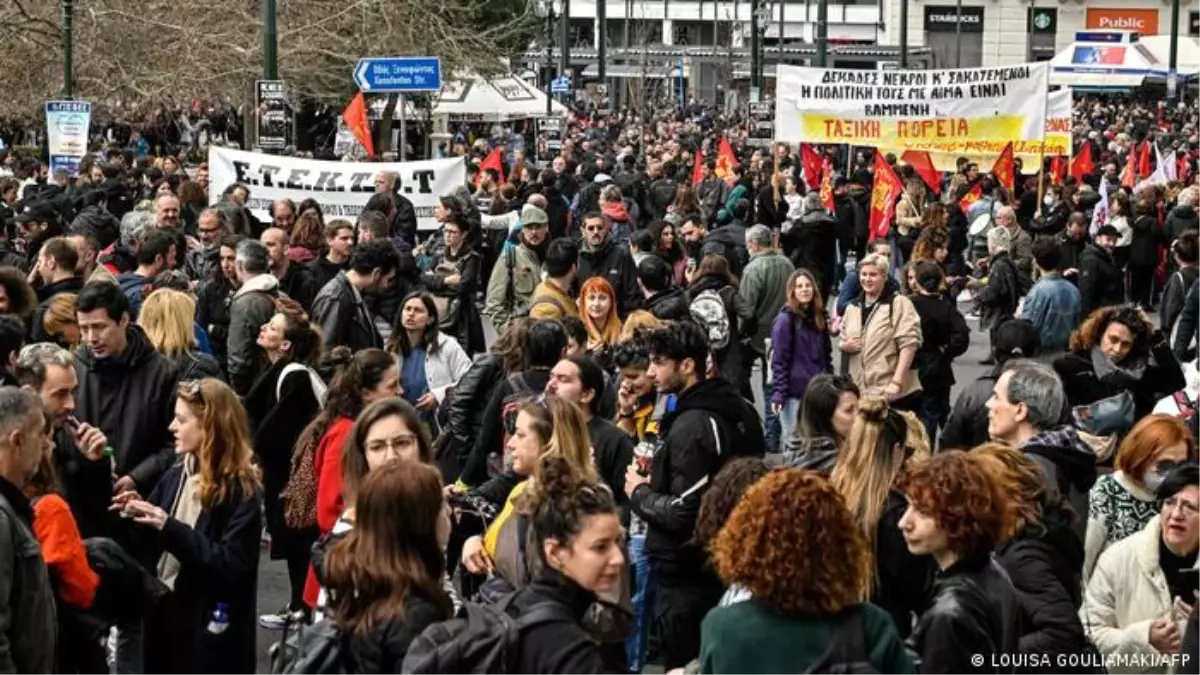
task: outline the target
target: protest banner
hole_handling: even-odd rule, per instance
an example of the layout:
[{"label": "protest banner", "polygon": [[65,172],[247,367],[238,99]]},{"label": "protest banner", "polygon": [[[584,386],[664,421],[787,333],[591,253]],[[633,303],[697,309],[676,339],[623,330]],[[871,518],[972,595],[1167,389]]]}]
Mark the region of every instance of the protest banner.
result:
[{"label": "protest banner", "polygon": [[227,186],[236,183],[247,185],[252,196],[247,206],[259,220],[270,222],[269,209],[274,200],[290,199],[297,203],[311,197],[320,203],[327,221],[336,218],[355,220],[374,192],[374,179],[380,172],[395,172],[399,177],[399,192],[413,203],[420,230],[433,230],[440,227],[432,216],[439,197],[451,193],[466,182],[466,166],[461,158],[452,159],[382,163],[333,162],[256,153],[210,146],[208,160],[210,175],[209,202],[216,203]]},{"label": "protest banner", "polygon": [[908,71],[866,71],[780,66],[778,70],[775,131],[777,140],[793,143],[840,144],[874,147],[901,155],[906,150],[928,151],[939,170],[954,170],[954,162],[959,156],[996,158],[1010,141],[1022,146],[1035,164],[1046,134],[1048,66],[1045,62],[993,68]]}]

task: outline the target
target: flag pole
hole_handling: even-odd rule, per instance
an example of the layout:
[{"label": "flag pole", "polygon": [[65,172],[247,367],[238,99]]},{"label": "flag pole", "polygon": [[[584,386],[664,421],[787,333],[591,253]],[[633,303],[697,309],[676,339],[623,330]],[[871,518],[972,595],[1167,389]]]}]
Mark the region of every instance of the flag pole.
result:
[{"label": "flag pole", "polygon": [[[1039,175],[1037,204],[1035,217],[1041,216],[1042,211],[1046,180],[1045,155],[1046,139],[1045,124],[1043,120],[1042,140],[1040,145],[1039,160]],[[1049,85],[1047,80],[1044,97],[1046,113],[1048,117],[1049,105]]]}]

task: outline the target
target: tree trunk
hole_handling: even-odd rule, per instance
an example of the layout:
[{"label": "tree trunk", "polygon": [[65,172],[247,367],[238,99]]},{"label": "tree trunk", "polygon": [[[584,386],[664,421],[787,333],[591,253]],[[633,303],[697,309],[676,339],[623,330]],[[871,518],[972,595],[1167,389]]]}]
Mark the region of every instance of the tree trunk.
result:
[{"label": "tree trunk", "polygon": [[391,151],[393,118],[399,98],[398,93],[392,93],[388,95],[387,101],[383,109],[378,127],[375,145],[376,154],[381,156],[385,153]]}]

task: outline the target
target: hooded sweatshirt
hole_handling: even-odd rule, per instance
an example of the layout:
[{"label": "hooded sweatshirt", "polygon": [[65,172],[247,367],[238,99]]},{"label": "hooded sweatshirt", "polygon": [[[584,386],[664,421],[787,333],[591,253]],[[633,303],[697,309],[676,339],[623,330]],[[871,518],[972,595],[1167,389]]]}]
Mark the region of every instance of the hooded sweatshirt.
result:
[{"label": "hooded sweatshirt", "polygon": [[[1040,432],[1024,444],[1020,449],[1042,468],[1049,489],[1056,490],[1068,501],[1077,514],[1087,513],[1089,492],[1097,477],[1095,452],[1081,439],[1073,426],[1066,425],[1061,427]],[[1081,542],[1086,534],[1086,519],[1078,518],[1072,527]]]}]

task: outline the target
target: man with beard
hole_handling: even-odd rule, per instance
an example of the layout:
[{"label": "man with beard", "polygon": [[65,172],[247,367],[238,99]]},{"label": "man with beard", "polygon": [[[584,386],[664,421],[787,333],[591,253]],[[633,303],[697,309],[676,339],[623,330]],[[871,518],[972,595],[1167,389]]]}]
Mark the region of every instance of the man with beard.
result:
[{"label": "man with beard", "polygon": [[510,320],[526,313],[531,299],[541,279],[546,251],[549,242],[548,217],[546,211],[531,204],[522,207],[520,218],[521,228],[518,233],[518,244],[508,248],[494,267],[487,288],[484,314],[489,317],[498,333],[504,333]]},{"label": "man with beard", "polygon": [[184,271],[191,280],[202,280],[208,278],[214,268],[218,266],[220,261],[219,246],[222,237],[229,233],[229,229],[224,212],[215,208],[207,208],[200,213],[197,219],[197,233],[200,247],[187,252],[184,267]]},{"label": "man with beard", "polygon": [[618,304],[617,311],[622,320],[632,311],[640,307],[642,302],[642,294],[637,282],[637,272],[632,256],[626,247],[617,245],[610,234],[606,219],[598,212],[589,212],[583,216],[582,241],[578,264],[578,278],[581,284],[591,278],[598,276],[604,277],[612,287]]},{"label": "man with beard", "polygon": [[239,243],[245,238],[240,235],[230,234],[222,238],[218,247],[219,255],[218,266],[211,270],[207,279],[202,282],[198,293],[196,313],[196,322],[207,331],[213,355],[219,362],[223,371],[227,373],[227,343],[231,314],[230,309],[234,293],[240,286],[235,267],[236,249]]},{"label": "man with beard", "polygon": [[305,266],[293,263],[287,256],[290,238],[287,232],[277,227],[271,227],[264,231],[260,239],[268,251],[271,272],[279,281],[279,287],[286,295],[299,303],[306,312],[310,311],[315,294],[321,289],[315,288],[310,270]]},{"label": "man with beard", "polygon": [[375,176],[374,184],[376,193],[387,193],[394,197],[395,210],[392,219],[395,233],[403,237],[410,243],[414,242],[417,231],[417,219],[412,202],[400,192],[401,185],[398,174],[394,172],[381,172]]}]

